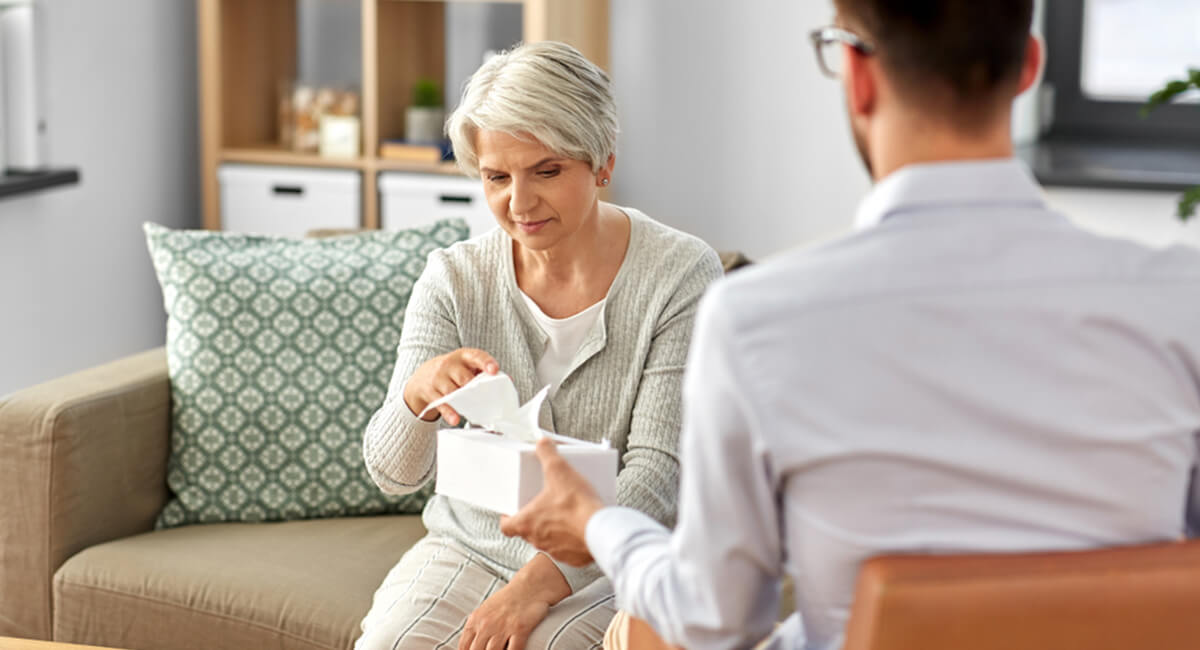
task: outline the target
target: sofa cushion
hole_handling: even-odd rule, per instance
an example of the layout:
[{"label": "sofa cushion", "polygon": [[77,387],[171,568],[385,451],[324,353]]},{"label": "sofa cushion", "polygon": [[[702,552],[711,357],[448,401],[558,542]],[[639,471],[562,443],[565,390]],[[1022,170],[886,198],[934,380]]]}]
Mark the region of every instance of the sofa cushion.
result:
[{"label": "sofa cushion", "polygon": [[136,649],[242,648],[275,649],[350,648],[379,584],[404,552],[426,533],[418,515],[394,515],[255,524],[236,523],[190,526],[156,531],[87,548],[64,563],[54,580],[54,638],[59,641]]},{"label": "sofa cushion", "polygon": [[167,316],[167,352],[172,391],[172,439],[166,479],[173,494],[156,523],[160,527],[200,522],[287,520],[318,517],[420,511],[429,492],[399,497],[386,496],[371,482],[362,460],[361,439],[366,423],[386,395],[408,298],[430,251],[466,238],[469,229],[460,219],[402,231],[375,231],[317,240],[206,231],[175,231],[151,224],[144,226],[151,255],[162,288]]}]

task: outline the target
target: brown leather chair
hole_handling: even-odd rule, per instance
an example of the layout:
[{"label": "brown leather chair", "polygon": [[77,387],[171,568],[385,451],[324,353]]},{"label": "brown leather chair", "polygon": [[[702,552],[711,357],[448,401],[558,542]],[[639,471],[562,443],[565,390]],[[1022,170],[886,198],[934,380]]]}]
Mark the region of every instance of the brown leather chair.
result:
[{"label": "brown leather chair", "polygon": [[[892,555],[873,558],[862,565],[843,650],[1186,650],[1200,647],[1200,540],[1072,552],[1017,554],[927,555]],[[672,650],[641,620],[631,618],[618,647],[639,650]]]},{"label": "brown leather chair", "polygon": [[1026,554],[935,556],[931,555],[881,556],[867,561],[860,570],[844,650],[1011,650],[1015,649],[1146,650],[1181,650],[1200,647],[1200,540],[1088,551]]}]

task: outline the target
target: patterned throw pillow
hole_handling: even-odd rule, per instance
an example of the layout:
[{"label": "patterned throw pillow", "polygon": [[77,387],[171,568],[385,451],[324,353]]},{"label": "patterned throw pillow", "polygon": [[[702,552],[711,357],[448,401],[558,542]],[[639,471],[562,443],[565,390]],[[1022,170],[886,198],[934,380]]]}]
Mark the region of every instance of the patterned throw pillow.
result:
[{"label": "patterned throw pillow", "polygon": [[409,295],[430,251],[466,238],[469,229],[463,220],[449,220],[397,233],[375,231],[323,239],[300,239],[206,231],[175,231],[149,223],[144,226],[150,252],[162,288],[167,316],[167,352],[172,394],[173,427],[167,481],[173,495],[158,518],[158,528],[205,522],[263,521],[421,511],[429,490],[401,497],[385,496],[367,476],[360,446],[366,423],[385,398]]}]

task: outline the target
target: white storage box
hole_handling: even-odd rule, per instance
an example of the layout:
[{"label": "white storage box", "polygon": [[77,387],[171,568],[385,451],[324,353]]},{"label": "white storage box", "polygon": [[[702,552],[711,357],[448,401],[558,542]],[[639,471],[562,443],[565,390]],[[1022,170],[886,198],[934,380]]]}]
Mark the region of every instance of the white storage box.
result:
[{"label": "white storage box", "polygon": [[[437,453],[436,492],[502,514],[513,515],[542,490],[543,478],[540,462],[536,456],[534,444],[505,437],[475,428],[462,429],[443,429],[438,432]],[[559,454],[588,480],[605,504],[610,505],[616,502],[617,451],[606,445],[577,441],[560,443],[557,447]]]},{"label": "white storage box", "polygon": [[441,219],[456,217],[464,218],[470,227],[470,235],[474,237],[495,228],[496,221],[487,205],[481,181],[464,177],[396,172],[384,172],[379,175],[381,226],[383,230],[396,230],[428,224]]},{"label": "white storage box", "polygon": [[301,236],[312,229],[361,229],[361,174],[354,170],[283,167],[243,164],[224,164],[217,171],[220,185],[222,225],[226,231]]}]

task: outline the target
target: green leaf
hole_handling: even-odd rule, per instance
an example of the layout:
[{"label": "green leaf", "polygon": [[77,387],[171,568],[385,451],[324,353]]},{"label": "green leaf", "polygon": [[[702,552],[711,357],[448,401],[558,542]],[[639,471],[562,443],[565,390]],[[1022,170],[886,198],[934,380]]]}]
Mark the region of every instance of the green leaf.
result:
[{"label": "green leaf", "polygon": [[[1194,81],[1172,80],[1167,83],[1163,88],[1153,93],[1142,108],[1140,112],[1143,118],[1151,111],[1156,108],[1171,101],[1179,95],[1187,91],[1193,87]],[[1190,74],[1198,71],[1193,70],[1188,73]]]},{"label": "green leaf", "polygon": [[1197,208],[1200,204],[1200,186],[1188,190],[1181,196],[1178,206],[1178,216],[1180,220],[1185,222],[1195,216]]},{"label": "green leaf", "polygon": [[[1141,117],[1145,118],[1154,109],[1171,101],[1178,96],[1193,89],[1200,90],[1200,68],[1188,68],[1186,80],[1173,80],[1166,83],[1163,88],[1151,94],[1140,110]],[[1177,215],[1181,221],[1187,221],[1194,216],[1200,204],[1200,186],[1186,190],[1181,196],[1178,203]]]}]

